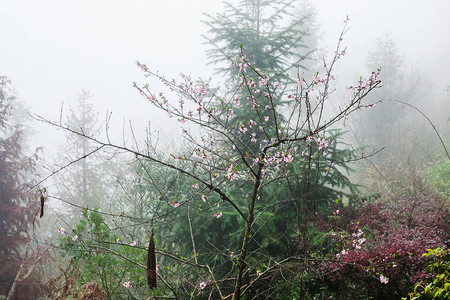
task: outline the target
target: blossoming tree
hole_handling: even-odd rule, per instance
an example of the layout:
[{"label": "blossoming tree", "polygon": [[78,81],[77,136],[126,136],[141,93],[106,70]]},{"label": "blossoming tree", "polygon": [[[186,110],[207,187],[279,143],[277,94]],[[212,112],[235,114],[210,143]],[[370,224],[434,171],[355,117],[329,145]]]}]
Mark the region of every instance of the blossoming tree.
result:
[{"label": "blossoming tree", "polygon": [[[354,158],[349,152],[338,160],[332,155],[340,150],[336,146],[336,136],[327,135],[331,128],[352,113],[372,106],[363,99],[380,84],[377,70],[350,87],[347,104],[331,115],[325,110],[332,90],[333,66],[346,52],[340,48],[341,36],[333,58],[309,80],[297,78],[294,84],[273,79],[281,76],[262,71],[248,59],[243,49],[237,58],[229,57],[228,61],[239,75],[238,92],[232,95],[203,81],[194,82],[190,76],[181,74],[181,80],[168,80],[142,63],[138,63],[148,80],[157,80],[165,85],[165,91],[156,92],[152,90],[152,82],[141,85],[135,84],[136,88],[149,103],[179,122],[186,145],[180,153],[165,155],[159,153],[149,144],[146,150],[112,143],[109,139],[103,141],[57,123],[47,122],[93,141],[100,147],[109,147],[134,154],[142,180],[147,183],[135,186],[149,199],[139,216],[131,216],[126,223],[135,228],[129,242],[123,243],[111,235],[111,241],[101,241],[109,247],[90,242],[88,247],[101,247],[124,258],[114,247],[131,247],[145,251],[149,231],[154,229],[159,266],[165,264],[168,268],[159,268],[158,275],[163,284],[158,293],[176,296],[208,293],[223,298],[240,299],[243,294],[271,294],[279,292],[278,285],[282,285],[310,267],[315,255],[307,229],[314,224],[316,212],[334,200],[326,196],[326,189],[318,193],[318,182],[324,178],[331,187],[342,187],[340,166]],[[75,231],[69,243],[83,243],[83,236]],[[135,289],[138,283],[126,280],[126,289]],[[248,114],[234,114],[243,107],[247,108]],[[190,253],[184,251],[187,240],[191,244]],[[274,220],[282,220],[284,228],[279,228]],[[283,269],[289,273],[288,280],[283,277]],[[125,258],[132,263],[134,258]],[[178,268],[174,274],[173,265]]]}]

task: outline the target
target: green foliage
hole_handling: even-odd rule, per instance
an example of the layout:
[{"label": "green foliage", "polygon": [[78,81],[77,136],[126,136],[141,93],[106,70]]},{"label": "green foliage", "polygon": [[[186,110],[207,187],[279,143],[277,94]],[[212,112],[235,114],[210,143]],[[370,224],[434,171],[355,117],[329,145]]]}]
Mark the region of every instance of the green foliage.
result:
[{"label": "green foliage", "polygon": [[422,255],[431,259],[427,266],[426,271],[430,275],[431,279],[428,284],[422,281],[417,282],[414,286],[414,292],[410,293],[408,298],[401,298],[405,300],[409,299],[413,300],[418,299],[449,299],[450,295],[450,254],[448,249],[438,248],[433,249],[429,249]]},{"label": "green foliage", "polygon": [[[145,249],[130,246],[121,242],[119,236],[113,233],[109,227],[105,222],[103,215],[96,209],[90,211],[83,209],[83,217],[74,228],[72,234],[64,237],[60,239],[60,246],[63,256],[67,256],[74,260],[74,268],[79,268],[77,280],[79,287],[88,282],[98,282],[107,295],[107,299],[127,298],[129,293],[122,284],[126,281],[136,282],[145,281],[145,271],[140,267],[128,260],[122,259],[125,257],[133,258],[133,261],[143,263],[146,261],[146,253]],[[145,286],[137,287],[133,288],[133,296],[146,295]],[[77,239],[73,239],[76,235]]]},{"label": "green foliage", "polygon": [[[258,67],[263,74],[274,75],[274,80],[292,82],[288,75],[290,70],[296,70],[303,67],[301,63],[308,58],[309,53],[301,55],[298,48],[306,48],[305,39],[309,34],[308,30],[302,25],[309,16],[294,14],[294,8],[296,0],[271,1],[267,0],[242,0],[236,7],[227,2],[224,13],[213,16],[207,15],[208,19],[205,23],[209,26],[209,31],[206,37],[207,41],[212,47],[207,52],[210,62],[215,64],[223,61],[228,57],[239,57],[242,50],[252,64]],[[218,69],[219,73],[224,73],[231,81],[240,82],[239,74],[235,68],[223,67]]]},{"label": "green foliage", "polygon": [[[295,152],[296,158],[293,162],[271,169],[267,173],[266,183],[259,193],[260,198],[256,205],[256,211],[261,212],[256,215],[248,249],[253,255],[247,267],[251,275],[269,268],[263,264],[269,256],[276,261],[290,255],[303,255],[308,252],[317,257],[321,257],[329,251],[325,235],[315,229],[313,222],[315,214],[328,213],[330,205],[336,206],[336,199],[342,199],[353,193],[357,187],[352,185],[347,176],[351,170],[347,162],[355,157],[355,151],[347,149],[347,145],[341,141],[343,133],[338,130],[331,130],[324,134],[325,140],[333,141],[326,151],[319,149],[318,143],[313,139],[308,147],[298,147]],[[182,289],[183,279],[199,276],[205,280],[210,279],[209,275],[200,273],[195,266],[181,265],[179,259],[195,261],[202,265],[214,263],[214,273],[217,279],[226,276],[230,269],[237,266],[237,260],[245,228],[245,222],[236,212],[232,206],[200,184],[198,190],[194,186],[197,181],[174,170],[150,161],[142,161],[137,164],[135,169],[138,177],[129,193],[142,200],[136,203],[134,214],[152,217],[155,235],[158,241],[158,249],[175,257],[171,258],[165,257],[161,270],[173,274],[171,281],[180,285],[176,289]],[[246,201],[251,190],[251,181],[244,178],[238,178],[231,182],[224,181],[220,185],[221,189],[246,212]],[[293,270],[293,278],[287,282],[278,284],[272,289],[292,288],[305,281],[304,276],[297,280]],[[177,167],[189,172],[199,167],[182,160],[176,163]],[[214,217],[214,213],[222,213],[220,219]],[[265,285],[255,285],[255,289],[263,289]],[[302,152],[308,152],[308,156],[302,156]],[[201,201],[204,195],[207,201]]]},{"label": "green foliage", "polygon": [[[309,228],[308,224],[315,214],[327,213],[330,206],[338,199],[348,196],[355,191],[356,187],[350,182],[347,176],[351,170],[346,161],[353,158],[355,154],[354,150],[340,148],[345,143],[341,143],[342,131],[336,130],[324,135],[328,138],[332,137],[334,142],[326,151],[319,150],[317,143],[313,141],[307,149],[298,147],[296,157],[302,157],[302,153],[307,152],[311,154],[301,159],[297,159],[270,174],[271,182],[265,186],[259,204],[259,209],[265,212],[258,218],[257,227],[265,226],[265,230],[258,230],[255,245],[266,246],[261,250],[277,255],[283,255],[300,251],[299,246],[306,246],[304,233],[311,239],[320,238],[312,232],[313,228]],[[316,246],[312,245],[316,250],[321,242],[315,241]]]},{"label": "green foliage", "polygon": [[427,180],[430,184],[433,191],[434,191],[440,195],[445,198],[450,198],[450,160],[445,158],[433,165],[428,172]]}]

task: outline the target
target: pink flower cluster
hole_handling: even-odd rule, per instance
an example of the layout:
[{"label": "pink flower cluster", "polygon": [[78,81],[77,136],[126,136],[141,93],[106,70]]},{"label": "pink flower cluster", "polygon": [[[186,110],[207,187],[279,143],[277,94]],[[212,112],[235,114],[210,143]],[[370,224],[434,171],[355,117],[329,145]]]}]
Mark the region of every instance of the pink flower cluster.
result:
[{"label": "pink flower cluster", "polygon": [[234,181],[236,177],[236,171],[233,167],[233,164],[229,164],[229,165],[226,170],[227,172],[227,177],[230,181]]},{"label": "pink flower cluster", "polygon": [[276,155],[267,157],[264,161],[265,165],[268,166],[275,164],[277,167],[281,165],[282,162],[288,163],[292,162],[294,158],[293,154],[290,153],[286,151],[280,151],[282,152],[277,152]]},{"label": "pink flower cluster", "polygon": [[388,279],[388,278],[381,274],[380,275],[380,282],[386,284],[387,284],[389,280]]},{"label": "pink flower cluster", "polygon": [[172,201],[168,202],[168,204],[175,208],[179,207],[180,205],[180,203],[176,201]]}]

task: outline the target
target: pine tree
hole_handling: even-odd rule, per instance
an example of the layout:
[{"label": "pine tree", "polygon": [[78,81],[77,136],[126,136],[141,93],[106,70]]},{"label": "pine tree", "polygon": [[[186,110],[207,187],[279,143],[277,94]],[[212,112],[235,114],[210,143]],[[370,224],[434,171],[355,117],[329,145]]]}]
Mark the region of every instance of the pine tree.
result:
[{"label": "pine tree", "polygon": [[[236,7],[227,2],[225,12],[214,16],[207,15],[208,20],[204,22],[209,26],[209,33],[205,37],[211,48],[206,52],[211,64],[222,62],[228,57],[234,58],[240,56],[242,51],[250,63],[258,67],[262,73],[275,74],[277,80],[291,82],[288,74],[291,69],[305,68],[303,64],[312,51],[300,54],[299,48],[309,48],[305,43],[305,38],[310,34],[307,29],[302,26],[309,16],[299,16],[294,14],[296,0],[284,0],[275,2],[266,0],[244,0]],[[229,67],[219,67],[217,71],[227,76],[236,83],[240,81],[239,75],[235,68]]]},{"label": "pine tree", "polygon": [[[369,53],[366,65],[368,70],[381,69],[380,77],[383,86],[372,94],[369,98],[371,102],[383,101],[375,107],[362,112],[354,117],[352,129],[354,140],[358,146],[373,149],[385,148],[370,160],[365,162],[365,173],[368,174],[365,184],[373,192],[386,189],[387,183],[393,188],[392,182],[397,182],[401,172],[405,172],[401,176],[407,173],[411,175],[423,167],[423,162],[429,160],[434,149],[429,145],[434,143],[435,134],[424,118],[413,109],[403,103],[419,107],[422,99],[426,99],[427,103],[431,101],[431,97],[424,97],[428,93],[424,88],[423,80],[418,70],[411,70],[407,67],[405,57],[398,47],[395,39],[387,35],[376,40],[377,47]],[[399,184],[404,191],[409,190],[408,184],[415,184],[416,179],[411,178],[412,182],[405,179]]]},{"label": "pine tree", "polygon": [[[238,104],[230,113],[231,117],[226,122],[238,123],[245,127],[250,123],[266,124],[266,128],[275,128],[272,104],[276,106],[284,105],[289,102],[281,101],[281,96],[290,89],[300,71],[305,71],[310,59],[315,50],[310,48],[304,41],[308,38],[312,45],[314,36],[305,25],[311,16],[310,9],[303,15],[298,13],[294,5],[300,1],[286,0],[276,2],[264,0],[242,0],[237,7],[226,2],[225,11],[214,16],[208,15],[205,22],[209,27],[208,34],[204,36],[211,48],[206,52],[211,64],[222,62],[229,58],[237,64],[240,57],[244,69],[247,62],[257,67],[258,72],[247,72],[245,80],[239,70],[232,65],[226,66],[218,66],[216,70],[218,74],[224,76],[226,81],[226,94],[233,96]],[[252,96],[239,87],[243,81],[259,82],[259,74],[270,80],[270,85],[279,85],[283,88],[274,90],[276,94],[270,96],[274,103],[270,103],[266,89],[254,86],[251,90]],[[260,143],[265,139],[264,135],[258,134],[252,136],[249,132],[245,137],[244,142],[256,139]],[[276,118],[284,123],[284,116],[277,113]],[[257,113],[252,109],[255,105],[259,107]],[[256,146],[251,146],[252,152],[257,152]],[[295,73],[295,77],[290,76]]]},{"label": "pine tree", "polygon": [[109,162],[102,158],[100,153],[96,152],[98,148],[89,141],[86,137],[95,137],[99,135],[101,131],[98,121],[98,115],[89,99],[92,97],[89,91],[82,90],[78,96],[76,109],[70,109],[70,113],[67,119],[67,126],[73,130],[77,130],[84,133],[85,137],[77,135],[71,133],[67,133],[66,140],[62,150],[64,157],[60,159],[60,165],[63,166],[69,162],[78,161],[56,175],[58,183],[58,193],[61,198],[79,205],[86,206],[91,208],[100,207],[104,204],[108,194],[106,182],[108,178],[107,173],[103,167]]}]

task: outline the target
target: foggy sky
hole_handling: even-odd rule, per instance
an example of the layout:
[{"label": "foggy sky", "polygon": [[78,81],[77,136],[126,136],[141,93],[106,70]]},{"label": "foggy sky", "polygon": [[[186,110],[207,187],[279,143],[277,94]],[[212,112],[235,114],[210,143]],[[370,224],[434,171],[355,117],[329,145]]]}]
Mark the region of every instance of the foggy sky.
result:
[{"label": "foggy sky", "polygon": [[[181,72],[206,78],[212,75],[212,67],[207,67],[202,36],[208,27],[200,22],[204,12],[213,14],[223,9],[222,1],[216,0],[129,1],[45,0],[36,1],[2,0],[0,11],[0,26],[2,33],[0,40],[0,74],[10,77],[20,99],[35,112],[51,119],[58,119],[61,102],[73,103],[80,89],[91,90],[95,104],[102,117],[108,108],[119,123],[130,118],[139,124],[151,119],[156,123],[158,118],[132,86],[132,81],[145,82],[142,74],[135,65],[136,60],[146,63],[150,68],[172,77]],[[421,1],[320,0],[316,0],[317,17],[323,34],[321,45],[332,53],[346,15],[350,18],[350,30],[345,37],[344,45],[348,47],[345,65],[353,73],[362,72],[368,52],[375,48],[376,38],[388,33],[397,41],[399,49],[406,55],[408,65],[414,65],[423,71],[438,89],[443,89],[450,84],[450,0]],[[56,144],[51,135],[43,132],[42,126],[35,125],[40,132],[40,142],[51,146]]]}]

